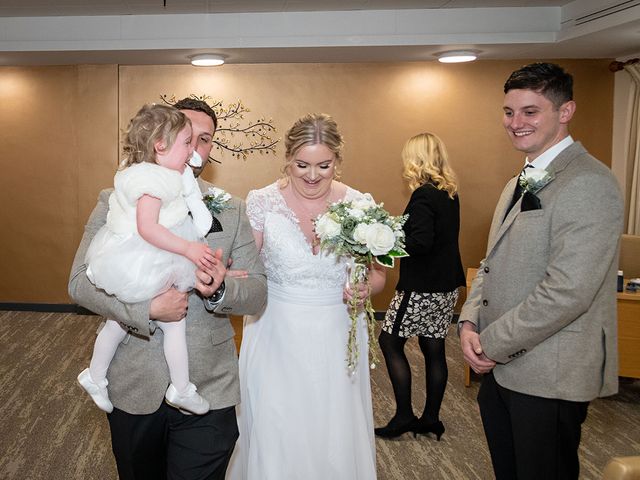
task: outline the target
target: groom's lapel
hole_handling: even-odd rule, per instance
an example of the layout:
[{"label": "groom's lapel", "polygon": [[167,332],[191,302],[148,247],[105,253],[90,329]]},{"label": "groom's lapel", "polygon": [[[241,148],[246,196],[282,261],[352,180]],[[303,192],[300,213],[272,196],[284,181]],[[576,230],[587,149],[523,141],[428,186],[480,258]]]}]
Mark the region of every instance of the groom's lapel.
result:
[{"label": "groom's lapel", "polygon": [[[507,185],[496,209],[490,233],[487,251],[487,257],[511,226],[522,209],[522,196],[516,203],[507,214],[506,211],[509,206],[512,196],[505,194],[514,190],[517,177],[514,177]],[[574,142],[557,156],[549,165],[546,169],[554,176],[549,182],[537,192],[537,195],[551,184],[574,159],[586,151],[580,142]],[[544,208],[545,204],[540,206]],[[499,221],[504,218],[503,222]]]},{"label": "groom's lapel", "polygon": [[518,199],[511,209],[507,212],[512,199],[518,177],[516,176],[507,183],[500,198],[494,214],[489,236],[489,241],[487,249],[487,257],[514,220],[521,207],[522,198]]},{"label": "groom's lapel", "polygon": [[[212,224],[210,229],[207,234],[218,232],[222,232],[223,228],[222,223],[218,217],[221,217],[223,212],[217,214],[212,214]],[[213,185],[205,183],[205,181],[198,177],[197,182],[201,192],[205,192],[209,186]]]}]

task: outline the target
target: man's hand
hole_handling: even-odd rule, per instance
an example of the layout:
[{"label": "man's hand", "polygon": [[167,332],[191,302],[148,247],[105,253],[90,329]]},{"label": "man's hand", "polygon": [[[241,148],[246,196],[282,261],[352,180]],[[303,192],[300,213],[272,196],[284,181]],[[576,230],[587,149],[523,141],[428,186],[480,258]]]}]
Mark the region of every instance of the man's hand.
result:
[{"label": "man's hand", "polygon": [[203,297],[207,298],[211,297],[220,286],[224,280],[227,273],[227,269],[225,264],[222,259],[222,249],[216,249],[213,255],[212,261],[207,264],[200,266],[196,272],[196,283],[195,288],[200,292]]},{"label": "man's hand", "polygon": [[165,322],[176,322],[186,317],[188,304],[188,294],[185,292],[180,292],[174,288],[173,287],[152,299],[149,309],[149,317],[153,320]]},{"label": "man's hand", "polygon": [[467,321],[462,323],[459,334],[462,351],[465,360],[476,373],[487,373],[495,367],[496,363],[485,355],[481,346],[479,334],[475,331],[475,327],[472,323]]}]

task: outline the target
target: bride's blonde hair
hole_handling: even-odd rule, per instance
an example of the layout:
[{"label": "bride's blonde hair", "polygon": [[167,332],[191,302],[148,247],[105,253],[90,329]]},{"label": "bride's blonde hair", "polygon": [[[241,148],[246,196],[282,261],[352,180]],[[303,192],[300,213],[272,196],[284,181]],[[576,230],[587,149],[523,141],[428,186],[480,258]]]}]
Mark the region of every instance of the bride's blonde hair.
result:
[{"label": "bride's blonde hair", "polygon": [[335,155],[334,170],[334,179],[338,179],[340,175],[340,166],[342,162],[342,150],[344,145],[344,141],[342,136],[335,121],[330,115],[322,113],[313,113],[304,116],[297,120],[294,124],[285,134],[285,162],[281,170],[282,176],[280,180],[280,186],[283,187],[287,185],[289,180],[288,172],[299,150],[306,146],[319,144],[324,145]]},{"label": "bride's blonde hair", "polygon": [[457,182],[455,173],[449,165],[447,153],[443,142],[436,135],[429,133],[421,133],[408,140],[404,146],[401,156],[404,165],[403,176],[408,181],[411,191],[428,182],[432,183],[436,188],[446,191],[451,199],[457,192]]}]

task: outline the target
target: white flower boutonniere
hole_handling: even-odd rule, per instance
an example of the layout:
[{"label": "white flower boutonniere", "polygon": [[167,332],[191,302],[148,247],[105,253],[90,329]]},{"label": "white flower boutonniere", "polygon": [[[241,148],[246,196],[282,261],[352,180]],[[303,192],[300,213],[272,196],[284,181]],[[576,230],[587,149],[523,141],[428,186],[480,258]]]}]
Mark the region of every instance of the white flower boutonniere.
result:
[{"label": "white flower boutonniere", "polygon": [[229,208],[228,204],[231,198],[231,195],[222,189],[215,187],[209,187],[206,193],[202,197],[203,201],[212,214],[220,214],[224,209]]},{"label": "white flower boutonniere", "polygon": [[521,174],[518,181],[523,190],[533,194],[535,194],[552,180],[553,180],[554,176],[552,173],[540,168],[525,168]]}]

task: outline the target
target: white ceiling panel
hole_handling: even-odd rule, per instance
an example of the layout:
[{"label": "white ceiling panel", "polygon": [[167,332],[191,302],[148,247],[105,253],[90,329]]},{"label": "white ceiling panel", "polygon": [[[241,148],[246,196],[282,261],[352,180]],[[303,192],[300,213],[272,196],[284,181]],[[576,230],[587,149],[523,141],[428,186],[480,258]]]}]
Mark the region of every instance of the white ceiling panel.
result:
[{"label": "white ceiling panel", "polygon": [[91,63],[148,64],[184,64],[195,53],[216,53],[225,55],[229,63],[402,61],[433,60],[437,52],[462,48],[477,50],[480,59],[531,58],[614,58],[640,53],[640,0],[356,0],[165,0],[136,0],[0,0],[0,65]]}]

